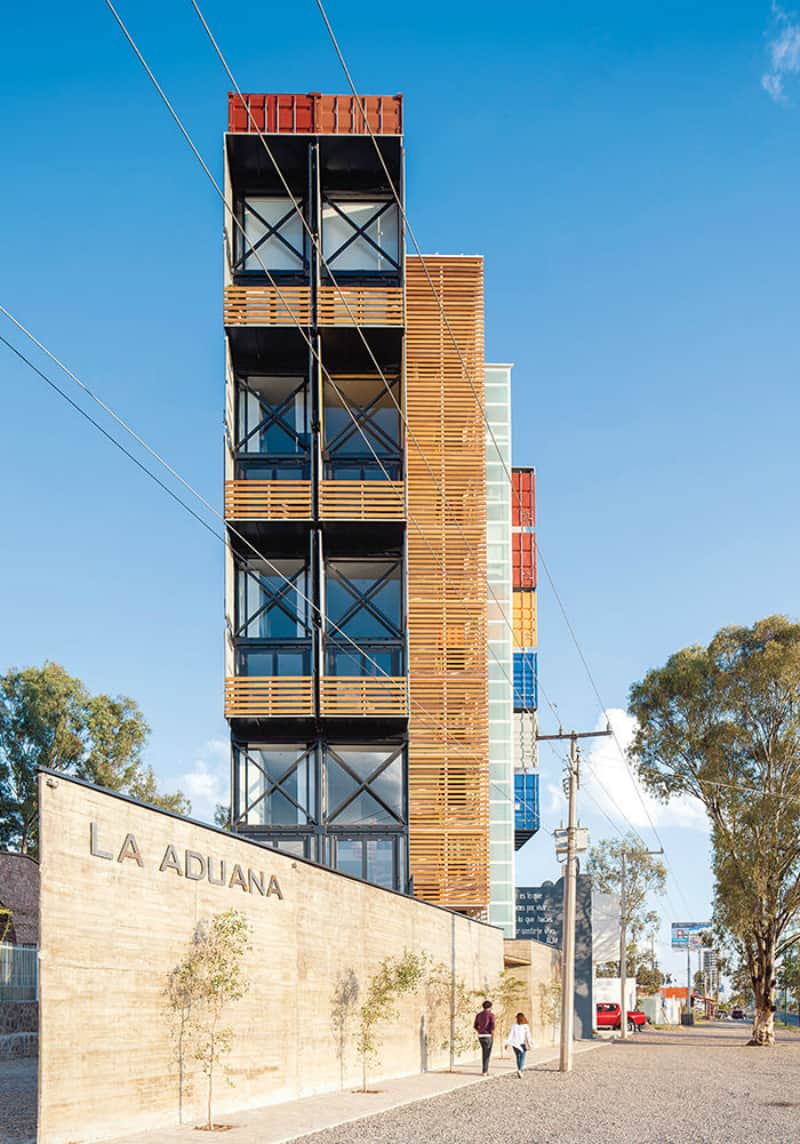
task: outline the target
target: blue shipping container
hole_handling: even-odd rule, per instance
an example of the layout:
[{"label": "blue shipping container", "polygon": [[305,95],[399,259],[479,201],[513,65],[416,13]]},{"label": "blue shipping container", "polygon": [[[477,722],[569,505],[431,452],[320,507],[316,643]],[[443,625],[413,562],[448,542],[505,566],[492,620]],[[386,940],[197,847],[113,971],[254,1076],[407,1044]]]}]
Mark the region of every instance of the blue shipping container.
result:
[{"label": "blue shipping container", "polygon": [[513,670],[514,692],[514,707],[515,711],[538,709],[538,680],[537,655],[535,651],[526,649],[514,651],[514,666]]},{"label": "blue shipping container", "polygon": [[539,775],[535,772],[524,772],[514,774],[515,816],[515,830],[534,834],[539,829],[540,823],[539,792]]}]

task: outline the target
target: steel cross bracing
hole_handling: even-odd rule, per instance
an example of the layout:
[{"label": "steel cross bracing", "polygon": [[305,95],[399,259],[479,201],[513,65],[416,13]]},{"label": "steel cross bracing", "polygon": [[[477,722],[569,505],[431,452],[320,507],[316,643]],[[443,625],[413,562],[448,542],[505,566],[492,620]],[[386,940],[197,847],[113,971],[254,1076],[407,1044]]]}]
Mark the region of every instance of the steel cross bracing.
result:
[{"label": "steel cross bracing", "polygon": [[[279,241],[297,258],[302,268],[306,269],[305,251],[300,251],[290,243],[280,231],[289,220],[294,218],[294,208],[290,208],[276,223],[272,224],[252,205],[252,200],[242,199],[243,207],[242,227],[245,234],[247,226],[245,219],[245,212],[255,217],[265,227],[265,234],[253,243],[249,237],[245,240],[250,249],[243,249],[233,264],[235,269],[244,270],[244,263],[273,237]],[[266,195],[257,197],[271,197]]]},{"label": "steel cross bracing", "polygon": [[[0,310],[20,331],[61,369],[64,373],[114,420],[199,502],[213,515],[224,523],[224,518],[203,496],[142,438],[109,406],[104,402],[46,346],[40,341],[5,307],[0,304]],[[83,409],[62,389],[10,342],[0,334],[0,341],[51,388],[55,390],[76,412],[82,416],[164,492],[218,540],[227,547],[226,535],[218,532],[153,472]],[[259,559],[272,566],[272,562],[244,537],[231,530],[240,539],[251,548]],[[442,726],[430,713],[421,708],[422,716],[438,725]],[[294,588],[304,601],[314,608],[313,602],[300,589]],[[359,645],[349,640],[360,652]],[[279,570],[275,569],[277,575],[281,575]],[[381,674],[387,674],[379,668]]]},{"label": "steel cross bracing", "polygon": [[394,208],[394,202],[388,200],[380,205],[373,215],[362,226],[355,223],[351,217],[341,210],[336,201],[323,195],[322,201],[324,205],[330,206],[352,229],[354,233],[332,253],[328,255],[324,263],[326,269],[331,275],[330,264],[343,254],[352,244],[360,239],[366,240],[375,250],[382,257],[392,264],[398,272],[402,269],[400,263],[366,233],[367,229],[383,215],[390,208]]},{"label": "steel cross bracing", "polygon": [[[111,4],[108,2],[108,6],[114,15],[132,47],[148,73],[149,76],[153,82],[156,87],[169,110],[178,125],[196,157],[203,167],[207,175],[214,185],[217,190],[218,194],[222,197],[224,202],[224,197],[216,186],[214,179],[192,141],[170,104],[148,66],[141,55],[141,54],[130,36],[130,35]],[[254,552],[263,559],[265,559],[269,564],[268,558],[267,558],[255,548],[247,538],[242,536],[236,532],[236,529],[229,529],[232,535],[239,535],[240,539],[247,545],[252,548]],[[171,474],[188,488],[190,487],[186,481],[169,466],[164,462],[162,458],[157,458],[160,463],[167,467]],[[155,456],[158,456],[147,445],[143,442],[141,438],[137,437],[129,427],[125,426],[126,430],[132,434],[137,440]],[[193,489],[191,489],[193,495],[197,497],[203,502],[210,511],[215,512],[212,505],[211,507],[206,500],[199,494]],[[87,387],[83,386],[81,382],[69,371],[67,371],[80,386],[88,391]],[[46,352],[49,353],[49,351],[39,343],[35,343]],[[107,412],[108,412],[113,416],[117,417],[112,411],[105,407]],[[422,708],[424,714],[429,715],[429,713]],[[66,368],[60,363],[58,363],[61,368]],[[57,361],[54,356],[55,355],[50,354],[53,359]],[[383,674],[387,674],[384,672],[382,672],[378,666],[378,670]],[[21,325],[20,328],[25,329]],[[29,332],[23,331],[27,334]],[[115,418],[119,421],[121,419]],[[267,271],[268,276],[269,278],[269,274]],[[218,513],[215,515],[219,515]]]},{"label": "steel cross bracing", "polygon": [[[329,266],[322,251],[321,244],[311,229],[299,204],[283,174],[282,170],[274,156],[265,136],[254,120],[249,104],[244,98],[233,74],[196,0],[192,0],[192,5],[231,83],[246,109],[250,126],[254,129],[253,133],[257,135],[281,182],[287,195],[291,200],[312,243],[316,249],[322,265],[326,270],[336,291],[339,295],[349,316],[362,340],[376,370],[389,390],[388,384],[369,343],[360,327],[356,321],[348,301]],[[416,436],[409,426],[402,410],[395,398],[391,395],[404,422],[412,442],[419,451],[429,471],[430,475],[443,497],[443,502],[455,525],[463,533],[463,529],[456,513],[445,494],[417,441]],[[398,204],[404,221],[413,237],[403,204],[401,203],[396,189],[386,166],[385,161],[369,124],[365,124],[381,161],[394,197]],[[466,372],[466,365],[449,323],[444,313],[441,301],[434,287],[418,245],[414,239],[415,245],[429,281],[431,288],[444,317],[447,328],[462,362],[462,367]],[[505,624],[513,634],[513,626],[487,579],[487,588],[502,617]],[[508,476],[513,494],[513,482],[501,454],[485,412],[482,402],[479,402],[490,435]],[[148,71],[147,67],[118,16],[113,12],[118,22]],[[513,689],[513,681],[509,676],[502,663],[497,660],[501,670]],[[354,95],[363,114],[364,110],[360,98],[353,88]],[[261,266],[274,286],[274,280],[261,262]],[[186,137],[185,130],[172,112],[174,118]],[[110,8],[110,0],[105,0]],[[320,367],[326,372],[320,361]],[[470,381],[474,393],[474,384]],[[526,711],[532,710],[526,707]]]}]

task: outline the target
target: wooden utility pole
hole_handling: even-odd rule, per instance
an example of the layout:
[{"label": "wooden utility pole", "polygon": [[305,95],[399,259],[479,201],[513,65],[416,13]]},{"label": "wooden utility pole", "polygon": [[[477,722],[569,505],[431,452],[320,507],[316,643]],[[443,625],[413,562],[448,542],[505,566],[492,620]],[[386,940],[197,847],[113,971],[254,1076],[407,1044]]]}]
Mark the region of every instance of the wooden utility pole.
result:
[{"label": "wooden utility pole", "polygon": [[609,736],[612,732],[609,726],[605,731],[581,732],[564,732],[560,729],[558,734],[548,735],[537,734],[537,740],[570,740],[570,753],[566,778],[568,805],[567,854],[564,876],[564,886],[562,934],[562,983],[560,1049],[560,1072],[568,1072],[572,1070],[574,1031],[574,979],[577,864],[576,834],[577,830],[577,793],[579,785],[579,758],[578,739]]}]

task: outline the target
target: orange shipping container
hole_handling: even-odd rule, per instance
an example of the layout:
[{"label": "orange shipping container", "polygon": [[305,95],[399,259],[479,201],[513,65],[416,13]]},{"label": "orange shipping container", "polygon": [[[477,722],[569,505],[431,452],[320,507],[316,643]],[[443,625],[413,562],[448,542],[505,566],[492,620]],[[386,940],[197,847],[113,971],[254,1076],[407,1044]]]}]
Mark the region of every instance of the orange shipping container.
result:
[{"label": "orange shipping container", "polygon": [[531,468],[513,468],[512,473],[512,525],[519,527],[534,527],[536,522],[535,479],[535,470]]},{"label": "orange shipping container", "polygon": [[514,647],[519,648],[534,648],[537,643],[537,607],[536,592],[531,590],[523,590],[513,592],[513,625]]},{"label": "orange shipping container", "polygon": [[514,530],[512,534],[512,555],[513,589],[528,589],[535,588],[537,583],[536,564],[536,549],[535,534],[530,531],[520,531]]}]

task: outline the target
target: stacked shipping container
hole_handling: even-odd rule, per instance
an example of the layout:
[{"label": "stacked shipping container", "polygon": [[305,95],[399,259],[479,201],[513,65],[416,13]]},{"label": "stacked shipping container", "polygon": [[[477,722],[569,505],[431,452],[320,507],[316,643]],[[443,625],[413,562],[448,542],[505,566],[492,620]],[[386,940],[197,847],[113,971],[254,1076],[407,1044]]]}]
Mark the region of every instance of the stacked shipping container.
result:
[{"label": "stacked shipping container", "polygon": [[537,643],[536,547],[535,538],[536,508],[535,469],[515,467],[512,473],[512,557],[513,579],[514,681],[515,823],[515,848],[519,849],[539,828],[539,812],[536,734],[536,711],[538,704]]}]

